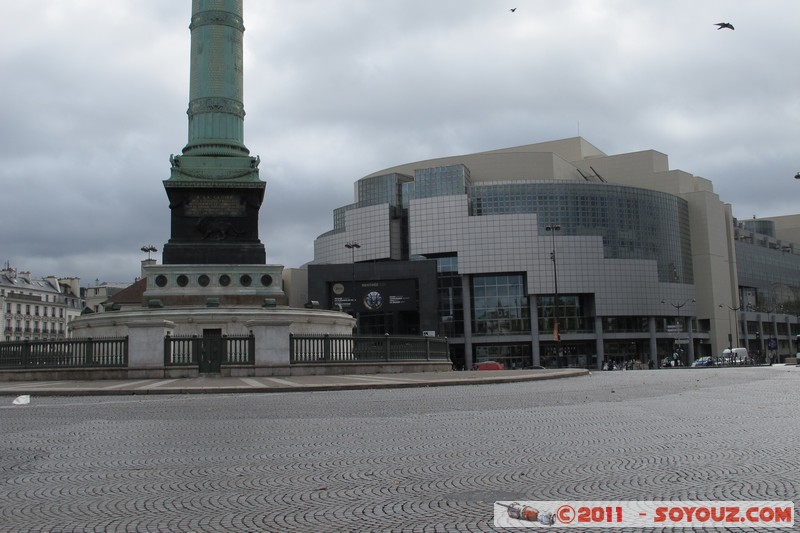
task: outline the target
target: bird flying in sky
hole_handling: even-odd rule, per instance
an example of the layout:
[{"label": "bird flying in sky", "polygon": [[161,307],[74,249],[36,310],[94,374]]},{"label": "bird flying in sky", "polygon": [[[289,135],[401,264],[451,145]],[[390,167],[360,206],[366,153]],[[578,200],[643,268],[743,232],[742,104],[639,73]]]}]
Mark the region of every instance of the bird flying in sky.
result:
[{"label": "bird flying in sky", "polygon": [[724,29],[728,29],[733,30],[735,29],[733,25],[731,23],[727,22],[720,22],[722,23],[717,23],[714,25],[718,26],[718,30]]},{"label": "bird flying in sky", "polygon": [[517,8],[511,8],[510,10],[511,12],[515,12]]}]

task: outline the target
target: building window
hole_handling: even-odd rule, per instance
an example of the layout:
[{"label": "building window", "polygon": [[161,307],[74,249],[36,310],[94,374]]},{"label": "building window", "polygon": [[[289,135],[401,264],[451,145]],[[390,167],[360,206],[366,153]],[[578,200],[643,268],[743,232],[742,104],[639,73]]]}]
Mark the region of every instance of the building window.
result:
[{"label": "building window", "polygon": [[636,316],[619,316],[615,317],[603,317],[603,331],[607,333],[633,332],[636,333],[647,333],[649,330],[649,321],[648,317]]},{"label": "building window", "polygon": [[[591,310],[593,308],[591,295],[581,295],[559,294],[558,303],[559,328],[561,333],[567,332],[578,333],[594,333],[595,325]],[[554,295],[537,295],[537,306],[538,326],[539,332],[554,332],[555,315]]]},{"label": "building window", "polygon": [[456,255],[439,257],[430,257],[437,261],[437,280],[439,308],[438,313],[438,334],[450,337],[464,337],[464,322],[462,276],[458,272],[458,259]]},{"label": "building window", "polygon": [[486,345],[476,345],[474,348],[475,358],[475,362],[494,361],[502,363],[506,369],[513,369],[530,368],[532,364],[532,358],[531,343],[524,344],[508,344]]},{"label": "building window", "polygon": [[525,288],[524,276],[520,274],[476,276],[472,279],[473,332],[476,336],[497,335],[513,335],[530,333],[530,313]]}]

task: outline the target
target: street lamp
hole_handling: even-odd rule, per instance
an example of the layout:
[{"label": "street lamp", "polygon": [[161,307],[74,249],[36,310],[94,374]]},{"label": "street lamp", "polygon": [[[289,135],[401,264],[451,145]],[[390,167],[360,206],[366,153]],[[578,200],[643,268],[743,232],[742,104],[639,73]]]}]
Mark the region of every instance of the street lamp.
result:
[{"label": "street lamp", "polygon": [[557,367],[562,368],[561,337],[559,326],[559,320],[560,316],[557,268],[556,256],[555,233],[562,228],[559,224],[545,226],[545,230],[551,233],[552,239],[552,246],[551,259],[553,263],[554,285],[554,324],[553,339],[556,343],[556,355]]},{"label": "street lamp", "polygon": [[732,346],[733,338],[733,331],[737,332],[736,333],[736,343],[738,348],[739,343],[738,336],[738,325],[737,323],[734,331],[734,326],[735,322],[731,314],[736,312],[742,308],[742,306],[732,307],[725,304],[719,304],[719,308],[727,307],[730,310],[729,315],[729,349],[732,357],[733,353],[733,344]]},{"label": "street lamp", "polygon": [[668,302],[664,300],[661,301],[662,304],[666,304],[668,303],[675,308],[677,313],[678,321],[682,328],[688,330],[685,323],[681,323],[681,316],[680,312],[681,308],[688,304],[690,302],[696,302],[696,299],[687,299],[683,302],[678,304],[679,303]]},{"label": "street lamp", "polygon": [[148,254],[148,260],[152,259],[151,258],[151,252],[156,252],[158,251],[156,247],[152,245],[145,245],[140,248],[142,252],[144,252]]},{"label": "street lamp", "polygon": [[354,282],[355,280],[355,266],[354,255],[356,249],[360,248],[360,244],[355,241],[350,241],[345,243],[345,247],[351,250],[352,274]]}]

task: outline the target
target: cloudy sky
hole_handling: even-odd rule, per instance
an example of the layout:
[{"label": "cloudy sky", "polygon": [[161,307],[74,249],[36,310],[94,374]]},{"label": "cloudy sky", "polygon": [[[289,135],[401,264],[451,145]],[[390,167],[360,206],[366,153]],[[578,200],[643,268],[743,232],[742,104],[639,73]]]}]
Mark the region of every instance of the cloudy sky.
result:
[{"label": "cloudy sky", "polygon": [[[513,0],[245,0],[245,143],[261,160],[261,176],[268,184],[259,227],[269,263],[297,267],[313,259],[313,238],[332,228],[332,210],[353,201],[353,182],[367,174],[401,163],[571,137],[579,134],[608,154],[653,149],[668,154],[671,166],[712,180],[716,192],[740,219],[799,213],[800,171],[800,3],[796,0]],[[132,282],[139,273],[143,244],[162,248],[169,238],[169,209],[162,183],[169,175],[169,156],[186,145],[191,1],[187,0],[0,0],[0,221],[0,260],[36,276],[78,276],[86,286],[99,281]],[[730,21],[736,30],[716,30],[715,22]]]}]

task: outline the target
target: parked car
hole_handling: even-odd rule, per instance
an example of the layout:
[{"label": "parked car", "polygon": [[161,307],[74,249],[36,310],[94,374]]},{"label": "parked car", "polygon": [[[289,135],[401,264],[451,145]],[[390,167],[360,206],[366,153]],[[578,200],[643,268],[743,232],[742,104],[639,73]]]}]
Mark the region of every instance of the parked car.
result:
[{"label": "parked car", "polygon": [[482,361],[484,362],[479,362],[474,365],[473,370],[504,370],[505,368],[502,362],[488,361]]},{"label": "parked car", "polygon": [[723,350],[722,359],[724,365],[747,365],[753,363],[748,353],[747,348],[739,347],[741,348],[733,348],[733,350],[727,349]]},{"label": "parked car", "polygon": [[694,361],[691,366],[694,367],[709,367],[714,365],[714,361],[713,361],[712,357],[701,357]]}]

